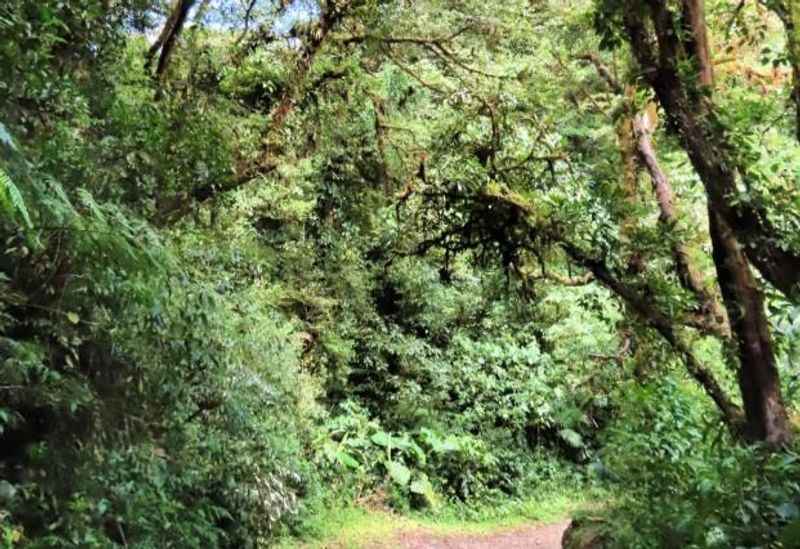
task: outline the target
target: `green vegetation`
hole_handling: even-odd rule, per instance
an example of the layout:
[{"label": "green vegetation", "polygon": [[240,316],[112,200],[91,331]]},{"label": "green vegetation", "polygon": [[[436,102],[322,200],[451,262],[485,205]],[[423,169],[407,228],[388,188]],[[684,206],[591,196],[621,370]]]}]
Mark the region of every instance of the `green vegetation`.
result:
[{"label": "green vegetation", "polygon": [[794,0],[420,0],[416,2],[372,0],[7,0],[0,5],[0,536],[1,547],[286,547],[390,538],[402,529],[479,532],[576,515],[572,546],[585,539],[607,547],[800,547],[800,287],[800,9]]},{"label": "green vegetation", "polygon": [[402,515],[381,508],[336,506],[321,510],[305,522],[303,538],[289,537],[278,540],[277,548],[326,546],[348,548],[368,546],[372,544],[391,540],[401,532],[422,531],[443,535],[487,535],[508,530],[533,522],[551,522],[561,520],[573,512],[589,510],[591,503],[587,498],[600,497],[605,494],[580,490],[552,490],[540,488],[532,498],[507,502],[501,509],[481,508],[480,512],[464,514],[463,509],[455,506],[434,514],[422,510]]}]

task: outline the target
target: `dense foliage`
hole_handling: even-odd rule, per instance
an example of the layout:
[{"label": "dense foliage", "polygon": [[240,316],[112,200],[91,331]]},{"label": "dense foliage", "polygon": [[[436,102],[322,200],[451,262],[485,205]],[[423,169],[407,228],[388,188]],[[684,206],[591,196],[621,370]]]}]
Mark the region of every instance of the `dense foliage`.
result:
[{"label": "dense foliage", "polygon": [[263,547],[284,536],[308,536],[308,518],[321,508],[373,500],[401,511],[473,510],[538,496],[547,487],[602,490],[607,502],[577,521],[589,540],[611,547],[798,547],[800,543],[800,455],[794,435],[800,392],[800,142],[800,9],[794,1],[516,0],[510,2],[341,0],[280,2],[252,0],[8,0],[0,8],[0,513],[3,547]]}]

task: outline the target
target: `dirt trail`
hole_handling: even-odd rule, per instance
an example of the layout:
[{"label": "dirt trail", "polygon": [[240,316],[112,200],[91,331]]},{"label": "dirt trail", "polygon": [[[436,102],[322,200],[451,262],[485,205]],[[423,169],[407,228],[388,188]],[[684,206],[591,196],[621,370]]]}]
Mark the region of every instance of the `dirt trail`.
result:
[{"label": "dirt trail", "polygon": [[568,519],[554,524],[537,524],[518,527],[510,530],[481,535],[473,534],[463,534],[445,535],[428,532],[424,530],[415,530],[399,533],[392,540],[371,546],[370,549],[509,549],[560,549],[562,536],[569,524]]}]

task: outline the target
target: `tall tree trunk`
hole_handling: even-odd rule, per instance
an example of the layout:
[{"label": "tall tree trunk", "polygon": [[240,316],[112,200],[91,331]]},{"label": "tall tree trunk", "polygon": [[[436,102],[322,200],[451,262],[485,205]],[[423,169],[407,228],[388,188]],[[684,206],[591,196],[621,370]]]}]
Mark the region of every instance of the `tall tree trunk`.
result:
[{"label": "tall tree trunk", "polygon": [[738,347],[740,364],[738,376],[746,417],[746,435],[749,439],[764,441],[771,444],[780,445],[787,443],[791,437],[787,415],[781,396],[780,383],[775,361],[768,320],[765,313],[763,296],[753,276],[746,258],[742,252],[741,246],[732,231],[718,213],[709,207],[710,232],[713,246],[713,256],[723,297],[727,307],[731,325]]},{"label": "tall tree trunk", "polygon": [[800,3],[796,0],[789,0],[789,5],[784,22],[787,38],[788,59],[792,68],[792,83],[791,96],[795,109],[795,132],[796,138],[800,143]]},{"label": "tall tree trunk", "polygon": [[161,44],[161,51],[156,69],[156,75],[159,80],[163,79],[165,73],[169,64],[175,45],[184,25],[190,11],[196,0],[178,0],[175,5],[174,12],[167,24],[172,23],[171,25],[166,25],[162,35],[167,32]]},{"label": "tall tree trunk", "polygon": [[713,86],[713,64],[711,61],[711,56],[707,28],[705,20],[705,13],[704,0],[683,0],[683,6],[684,26],[690,30],[688,45],[689,53],[694,56],[697,63],[698,73],[698,81],[704,86]]},{"label": "tall tree trunk", "polygon": [[[641,252],[634,247],[628,246],[634,238],[639,222],[635,209],[638,202],[638,193],[640,166],[637,156],[637,147],[634,132],[634,123],[632,111],[628,109],[617,125],[616,131],[621,161],[622,173],[622,187],[623,217],[621,221],[620,236],[629,251],[627,259],[629,273],[642,273],[646,267],[646,261]],[[635,90],[631,85],[624,90],[626,104],[632,104]]]},{"label": "tall tree trunk", "polygon": [[189,12],[195,1],[196,0],[175,0],[169,15],[158,37],[149,49],[145,58],[145,70],[149,73],[153,61],[156,55],[160,52],[159,61],[157,67],[156,74],[160,77],[166,69],[176,40],[181,31]]},{"label": "tall tree trunk", "polygon": [[787,52],[787,57],[792,69],[791,99],[794,104],[795,112],[795,132],[796,138],[800,143],[800,3],[796,0],[774,0],[770,1],[761,0],[761,3],[774,12],[782,22],[785,28]]},{"label": "tall tree trunk", "polygon": [[[752,274],[749,263],[735,234],[715,208],[713,203],[709,203],[708,211],[710,232],[713,246],[713,257],[720,287],[739,349],[739,363],[738,378],[746,415],[746,436],[753,440],[759,440],[776,445],[784,445],[791,437],[787,414],[782,400],[780,382],[775,360],[768,320],[765,313],[763,294]],[[703,0],[684,0],[684,13],[688,15],[691,37],[688,50],[697,60],[701,85],[711,88],[714,84],[704,14]]]},{"label": "tall tree trunk", "polygon": [[181,0],[174,0],[173,5],[159,35],[149,49],[145,57],[145,72],[149,74],[150,72],[152,63],[156,55],[161,49],[167,37],[171,31],[175,23],[179,10]]}]

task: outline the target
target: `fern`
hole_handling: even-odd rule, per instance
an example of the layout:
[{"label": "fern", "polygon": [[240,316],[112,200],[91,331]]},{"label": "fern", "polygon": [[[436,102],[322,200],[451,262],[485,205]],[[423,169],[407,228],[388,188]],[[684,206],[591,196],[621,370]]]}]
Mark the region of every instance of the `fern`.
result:
[{"label": "fern", "polygon": [[0,167],[0,205],[7,215],[13,218],[18,214],[21,215],[28,228],[34,227],[23,198],[19,190],[4,170]]},{"label": "fern", "polygon": [[93,219],[104,227],[108,227],[108,222],[102,208],[95,200],[91,193],[87,190],[83,188],[79,188],[76,192],[81,203],[88,211]]},{"label": "fern", "polygon": [[48,217],[58,224],[71,224],[76,220],[81,218],[67,194],[59,182],[50,176],[43,176],[43,181],[45,184],[44,190],[40,190],[38,194],[40,196],[39,200],[43,209],[47,212]]}]

